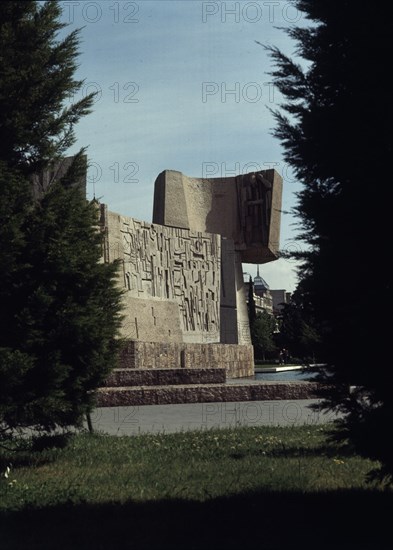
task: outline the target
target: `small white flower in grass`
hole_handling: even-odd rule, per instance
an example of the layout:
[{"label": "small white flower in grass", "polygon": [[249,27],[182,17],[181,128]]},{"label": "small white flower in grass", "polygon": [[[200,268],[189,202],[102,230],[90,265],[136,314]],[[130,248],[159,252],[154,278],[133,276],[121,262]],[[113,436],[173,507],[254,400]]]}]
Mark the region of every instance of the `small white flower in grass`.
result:
[{"label": "small white flower in grass", "polygon": [[11,471],[11,469],[8,465],[4,473],[4,476],[7,480]]}]

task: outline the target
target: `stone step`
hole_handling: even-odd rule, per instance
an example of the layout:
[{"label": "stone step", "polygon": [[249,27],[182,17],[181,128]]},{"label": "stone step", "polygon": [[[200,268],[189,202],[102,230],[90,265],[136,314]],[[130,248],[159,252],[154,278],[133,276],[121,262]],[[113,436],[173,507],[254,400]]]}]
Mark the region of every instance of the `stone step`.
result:
[{"label": "stone step", "polygon": [[137,369],[121,368],[119,369],[114,369],[110,374],[105,383],[105,387],[148,386],[155,386],[205,384],[218,384],[226,382],[226,372],[225,368],[182,368],[152,369]]},{"label": "stone step", "polygon": [[312,382],[275,382],[265,381],[258,383],[205,384],[129,387],[112,387],[100,388],[96,393],[97,407],[133,406],[193,403],[224,402],[251,401],[280,400],[313,399],[318,397],[317,392],[319,384]]}]

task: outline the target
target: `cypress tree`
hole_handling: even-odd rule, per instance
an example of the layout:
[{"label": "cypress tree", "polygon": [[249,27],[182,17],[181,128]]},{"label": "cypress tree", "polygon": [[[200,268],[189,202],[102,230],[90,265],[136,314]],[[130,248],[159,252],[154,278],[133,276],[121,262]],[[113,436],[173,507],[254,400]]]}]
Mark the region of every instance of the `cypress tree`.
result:
[{"label": "cypress tree", "polygon": [[69,104],[69,98],[83,83],[74,79],[79,35],[77,30],[59,41],[58,34],[64,26],[59,20],[61,9],[57,2],[3,2],[0,14],[0,190],[0,296],[1,300],[0,319],[2,329],[0,336],[0,434],[4,436],[15,430],[26,426],[47,430],[62,426],[78,425],[94,405],[94,390],[103,382],[109,371],[116,364],[121,318],[121,292],[116,284],[117,264],[106,265],[101,260],[101,235],[98,225],[98,214],[95,202],[89,203],[77,183],[85,167],[82,149],[76,156],[68,171],[61,176],[55,174],[49,187],[37,195],[32,183],[33,175],[62,159],[65,152],[75,141],[74,126],[90,109],[93,97],[89,96],[74,104]]},{"label": "cypress tree", "polygon": [[302,184],[302,190],[298,193],[295,213],[300,221],[301,237],[308,245],[305,251],[296,256],[302,261],[299,273],[303,306],[315,320],[317,332],[320,336],[321,352],[328,364],[335,389],[326,395],[325,405],[345,413],[337,435],[349,439],[361,454],[382,461],[381,475],[393,473],[393,450],[387,438],[393,419],[393,403],[391,398],[389,332],[388,325],[384,320],[387,306],[391,298],[391,274],[387,268],[390,251],[386,238],[390,209],[387,162],[392,152],[390,88],[387,83],[387,69],[390,64],[390,24],[387,17],[378,17],[350,1],[296,0],[295,4],[312,24],[305,27],[290,28],[286,31],[297,43],[297,53],[304,61],[300,65],[275,47],[267,47],[275,64],[274,81],[286,101],[275,113],[276,123],[274,134],[283,143],[285,160],[290,163]]},{"label": "cypress tree", "polygon": [[89,203],[81,197],[81,190],[75,187],[65,188],[59,183],[52,187],[39,204],[28,216],[24,236],[23,262],[13,280],[17,287],[17,298],[8,310],[10,317],[7,321],[12,329],[0,338],[2,348],[27,358],[28,364],[19,380],[19,385],[16,389],[20,398],[18,407],[3,411],[3,421],[10,426],[34,426],[46,429],[77,424],[94,404],[94,390],[102,383],[115,363],[117,347],[115,336],[120,325],[119,308],[120,291],[115,285],[117,264],[108,265],[101,262],[101,235],[97,226],[97,212],[94,202]]},{"label": "cypress tree", "polygon": [[17,168],[25,174],[39,173],[50,162],[62,157],[75,141],[74,127],[80,118],[90,112],[94,94],[90,94],[73,104],[72,97],[83,86],[83,81],[75,79],[79,41],[79,30],[74,30],[63,39],[59,39],[59,33],[66,27],[65,23],[60,22],[61,8],[59,3],[54,1],[39,3],[33,0],[1,2],[0,16],[0,158],[7,166]]}]

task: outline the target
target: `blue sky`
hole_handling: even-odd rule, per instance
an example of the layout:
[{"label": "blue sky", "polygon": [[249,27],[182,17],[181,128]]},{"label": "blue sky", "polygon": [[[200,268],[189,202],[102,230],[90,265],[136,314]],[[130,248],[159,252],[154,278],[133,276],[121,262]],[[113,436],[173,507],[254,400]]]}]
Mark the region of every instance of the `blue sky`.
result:
[{"label": "blue sky", "polygon": [[[88,197],[96,196],[113,211],[148,221],[152,219],[154,180],[165,169],[178,170],[192,177],[225,177],[274,166],[284,178],[283,211],[289,211],[295,202],[294,193],[300,189],[289,168],[283,162],[281,145],[271,134],[275,122],[267,107],[275,108],[281,99],[268,74],[273,65],[264,50],[256,41],[277,46],[292,56],[296,47],[279,27],[304,24],[303,16],[287,1],[204,2],[197,0],[143,0],[136,2],[117,1],[60,1],[63,11],[62,20],[69,24],[65,32],[82,27],[78,76],[86,82],[76,98],[92,91],[98,91],[92,114],[81,120],[76,128],[77,141],[70,154],[87,145],[90,165],[88,176]],[[271,288],[284,288],[292,292],[296,286],[295,262],[281,259],[261,267],[261,273]],[[289,214],[282,214],[281,246],[282,250],[296,250],[299,246],[294,218]],[[244,271],[256,275],[256,265],[244,264]]]}]

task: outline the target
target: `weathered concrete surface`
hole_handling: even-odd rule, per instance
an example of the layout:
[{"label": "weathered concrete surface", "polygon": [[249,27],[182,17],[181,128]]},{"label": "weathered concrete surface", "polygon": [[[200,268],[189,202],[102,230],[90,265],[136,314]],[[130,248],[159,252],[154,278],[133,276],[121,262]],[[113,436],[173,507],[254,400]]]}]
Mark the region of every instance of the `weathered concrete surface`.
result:
[{"label": "weathered concrete surface", "polygon": [[156,178],[153,211],[153,222],[158,224],[217,234],[234,241],[236,251],[241,251],[241,262],[262,264],[277,258],[279,243],[282,194],[282,178],[274,169],[232,177],[210,178],[206,179],[189,177],[177,171],[165,170]]},{"label": "weathered concrete surface", "polygon": [[272,261],[278,258],[282,196],[282,177],[273,169],[231,177],[203,179],[189,177],[177,171],[166,170],[156,178],[153,211],[153,222],[189,230],[221,235],[222,264],[220,310],[221,323],[220,334],[220,343],[251,344],[243,276],[242,262],[260,264]]},{"label": "weathered concrete surface", "polygon": [[100,226],[104,236],[104,249],[103,258],[105,262],[120,260],[122,268],[119,278],[120,286],[124,288],[125,319],[123,325],[123,336],[134,340],[152,342],[188,342],[207,343],[220,341],[220,267],[221,261],[220,236],[204,232],[176,228],[141,221],[111,212],[102,204],[100,208]]},{"label": "weathered concrete surface", "polygon": [[[120,261],[119,285],[124,289],[124,308],[123,336],[140,344],[135,355],[133,368],[188,368],[225,367],[228,377],[239,378],[253,376],[253,358],[242,266],[242,262],[264,263],[278,258],[281,209],[282,179],[273,169],[229,178],[199,179],[187,177],[179,172],[165,171],[158,176],[155,185],[153,223],[140,221],[108,211],[105,204],[100,205],[100,226],[104,236],[103,262]],[[128,369],[131,365],[120,365]]]},{"label": "weathered concrete surface", "polygon": [[128,387],[102,388],[97,391],[97,407],[156,405],[187,403],[227,402],[248,401],[313,399],[318,397],[317,392],[319,384],[311,382],[265,382],[250,384],[226,384],[163,386]]}]

